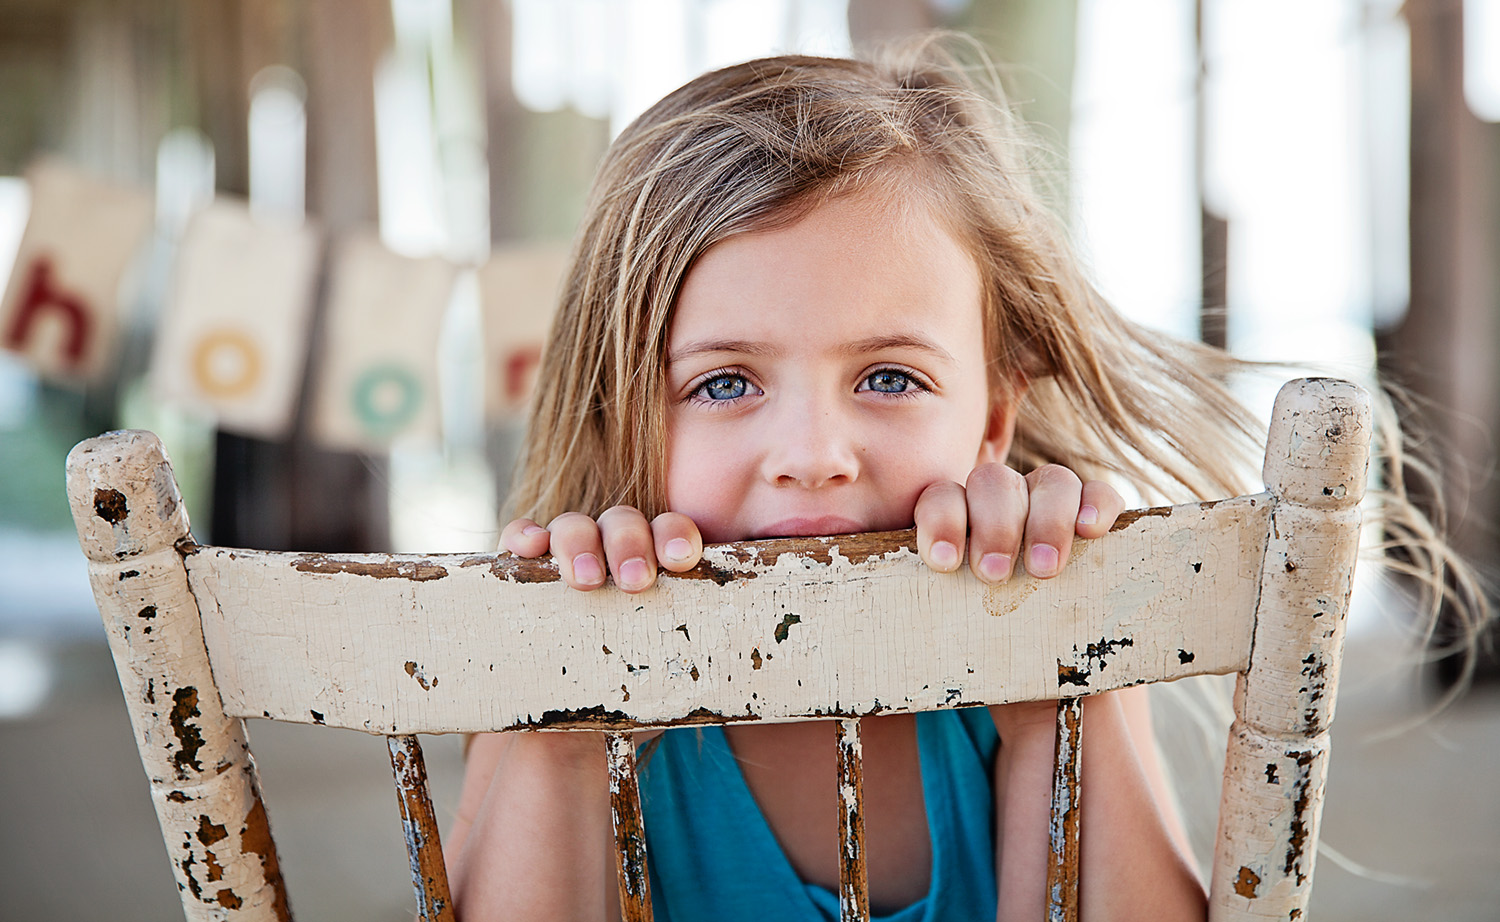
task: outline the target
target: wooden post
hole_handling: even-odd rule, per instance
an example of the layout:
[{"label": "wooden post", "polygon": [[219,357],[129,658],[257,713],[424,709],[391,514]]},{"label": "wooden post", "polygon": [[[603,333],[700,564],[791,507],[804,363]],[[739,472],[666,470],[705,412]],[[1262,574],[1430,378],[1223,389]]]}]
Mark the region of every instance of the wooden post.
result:
[{"label": "wooden post", "polygon": [[653,915],[650,897],[649,867],[635,762],[634,738],[629,732],[607,732],[606,737],[612,820],[615,834],[615,846],[622,918],[627,922],[651,922]]},{"label": "wooden post", "polygon": [[839,827],[841,846],[840,875],[840,922],[868,922],[870,916],[867,867],[864,852],[864,827],[862,807],[862,750],[859,734],[859,719],[840,719],[837,723],[837,759],[840,802]]},{"label": "wooden post", "polygon": [[1078,697],[1058,699],[1053,781],[1049,829],[1050,851],[1047,881],[1047,922],[1077,922],[1079,914],[1080,824],[1081,787],[1082,703]]},{"label": "wooden post", "polygon": [[290,920],[286,893],[241,720],[226,717],[207,657],[198,610],[177,543],[190,540],[188,520],[163,446],[150,432],[114,432],[78,444],[67,457],[68,494],[81,545],[90,562],[90,580],[107,632],[141,756],[188,920]]},{"label": "wooden post", "polygon": [[1371,413],[1368,395],[1352,384],[1326,379],[1300,379],[1284,386],[1275,404],[1264,470],[1266,485],[1276,499],[1265,557],[1250,666],[1238,679],[1220,812],[1220,827],[1211,888],[1212,919],[1301,919],[1310,895],[1328,754],[1328,730],[1332,720],[1354,559],[1358,550],[1360,509],[1368,472]]},{"label": "wooden post", "polygon": [[418,910],[419,922],[453,922],[455,916],[441,846],[438,823],[428,790],[425,762],[420,744],[415,735],[391,735],[387,739]]}]

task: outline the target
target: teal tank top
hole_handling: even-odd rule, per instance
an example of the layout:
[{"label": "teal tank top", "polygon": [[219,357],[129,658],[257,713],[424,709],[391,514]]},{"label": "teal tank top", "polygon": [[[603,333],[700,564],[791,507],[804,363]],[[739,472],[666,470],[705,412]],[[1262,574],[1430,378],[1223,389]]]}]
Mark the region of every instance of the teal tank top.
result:
[{"label": "teal tank top", "polygon": [[[641,769],[640,777],[655,918],[661,922],[741,922],[833,922],[839,918],[837,893],[802,881],[781,849],[740,772],[721,727],[668,729]],[[999,739],[985,707],[922,713],[916,716],[919,758],[933,860],[930,889],[922,899],[890,915],[874,917],[880,922],[972,922],[996,917],[991,770]]]}]

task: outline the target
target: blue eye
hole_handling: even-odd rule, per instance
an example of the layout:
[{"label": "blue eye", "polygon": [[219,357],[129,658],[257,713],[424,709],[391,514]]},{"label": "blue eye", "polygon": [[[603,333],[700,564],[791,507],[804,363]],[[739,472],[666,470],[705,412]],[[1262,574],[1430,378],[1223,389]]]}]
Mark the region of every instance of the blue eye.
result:
[{"label": "blue eye", "polygon": [[885,369],[873,373],[866,378],[864,382],[868,390],[883,393],[904,393],[910,388],[918,386],[909,374],[891,369]]},{"label": "blue eye", "polygon": [[745,395],[748,390],[748,381],[740,375],[720,375],[706,381],[698,387],[698,393],[710,400],[718,401],[736,399]]}]

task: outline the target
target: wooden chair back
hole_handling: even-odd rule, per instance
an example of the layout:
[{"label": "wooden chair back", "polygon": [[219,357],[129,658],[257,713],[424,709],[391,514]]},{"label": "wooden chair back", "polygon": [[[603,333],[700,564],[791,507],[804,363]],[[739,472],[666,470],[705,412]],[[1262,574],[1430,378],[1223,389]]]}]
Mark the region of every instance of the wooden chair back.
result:
[{"label": "wooden chair back", "polygon": [[286,920],[290,911],[242,720],[262,718],[355,729],[388,737],[421,918],[453,918],[417,734],[579,728],[607,731],[622,904],[627,919],[650,919],[646,852],[629,731],[637,728],[756,720],[837,719],[845,858],[841,895],[845,919],[868,918],[862,847],[858,719],[879,713],[1058,699],[1060,728],[1054,801],[1052,903],[1056,919],[1076,912],[1078,696],[1199,674],[1238,674],[1211,887],[1212,919],[1299,918],[1310,892],[1335,695],[1369,454],[1368,395],[1341,380],[1304,379],[1287,384],[1277,401],[1265,464],[1266,493],[1212,502],[1128,512],[1106,538],[1080,542],[1064,575],[1044,582],[1021,574],[1003,586],[988,587],[967,571],[938,575],[919,562],[912,531],[816,539],[750,541],[707,548],[701,566],[639,595],[567,590],[551,560],[519,560],[505,554],[347,555],[268,552],[196,545],[162,445],[149,432],[114,432],[79,444],[68,457],[68,492],[187,918]]}]

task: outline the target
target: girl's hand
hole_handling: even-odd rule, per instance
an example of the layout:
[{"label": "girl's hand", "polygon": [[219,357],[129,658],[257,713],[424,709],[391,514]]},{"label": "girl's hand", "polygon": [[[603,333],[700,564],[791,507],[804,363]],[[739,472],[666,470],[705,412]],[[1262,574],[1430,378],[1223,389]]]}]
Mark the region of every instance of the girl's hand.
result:
[{"label": "girl's hand", "polygon": [[1095,538],[1107,533],[1124,507],[1124,500],[1114,488],[1101,481],[1082,482],[1072,470],[1056,465],[1045,465],[1024,476],[1003,464],[987,463],[974,468],[964,486],[950,482],[931,484],[919,497],[914,514],[920,555],[929,566],[944,573],[958,569],[968,535],[968,560],[974,573],[987,583],[1002,583],[1014,573],[1016,560],[1023,560],[1026,573],[1039,578],[1053,578],[1066,565],[1074,537]]},{"label": "girl's hand", "polygon": [[606,573],[613,576],[617,587],[631,593],[643,591],[655,582],[658,565],[674,573],[692,569],[701,559],[703,543],[698,528],[685,514],[665,512],[649,522],[636,508],[621,505],[606,510],[596,521],[583,513],[565,513],[552,520],[545,529],[529,518],[514,519],[502,530],[501,547],[520,557],[535,558],[552,551],[564,581],[572,588],[588,591],[605,584]]}]

